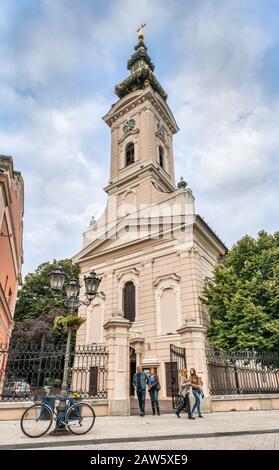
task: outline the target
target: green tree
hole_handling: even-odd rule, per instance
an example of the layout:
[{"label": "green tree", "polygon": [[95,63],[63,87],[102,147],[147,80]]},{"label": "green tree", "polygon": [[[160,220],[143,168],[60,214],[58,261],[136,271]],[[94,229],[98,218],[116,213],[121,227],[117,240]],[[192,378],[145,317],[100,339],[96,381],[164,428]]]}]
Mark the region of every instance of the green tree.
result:
[{"label": "green tree", "polygon": [[256,239],[246,235],[236,243],[227,255],[222,263],[216,266],[212,279],[207,282],[202,297],[202,301],[206,306],[211,318],[211,323],[208,329],[208,335],[211,341],[217,348],[227,350],[241,350],[245,349],[264,350],[270,350],[279,349],[279,231],[272,235],[261,230]]},{"label": "green tree", "polygon": [[34,273],[29,273],[25,278],[23,286],[19,291],[16,306],[14,319],[15,325],[12,336],[12,341],[31,341],[35,343],[40,343],[42,336],[45,336],[46,341],[50,343],[54,343],[65,340],[65,333],[56,331],[53,327],[54,325],[54,320],[57,315],[62,316],[68,314],[67,309],[60,305],[59,308],[55,306],[56,301],[61,301],[65,296],[65,290],[58,294],[55,300],[49,284],[48,276],[55,266],[59,265],[65,273],[67,280],[79,277],[79,268],[73,264],[69,259],[64,259],[58,261],[54,260],[52,263],[48,262],[40,264]]},{"label": "green tree", "polygon": [[64,318],[66,314],[65,310],[60,308],[54,308],[47,313],[45,312],[41,313],[38,318],[28,319],[21,321],[17,321],[14,326],[11,339],[12,343],[22,343],[27,344],[31,343],[40,346],[44,336],[45,344],[55,344],[59,343],[61,344],[65,343],[66,336],[64,332],[57,331],[55,327],[55,320],[58,315]]}]

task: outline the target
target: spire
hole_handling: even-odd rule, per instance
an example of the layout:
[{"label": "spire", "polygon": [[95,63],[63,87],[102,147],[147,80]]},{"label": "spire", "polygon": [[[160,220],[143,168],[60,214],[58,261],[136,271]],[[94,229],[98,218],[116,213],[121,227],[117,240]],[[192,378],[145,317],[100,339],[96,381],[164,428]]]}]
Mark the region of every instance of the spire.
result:
[{"label": "spire", "polygon": [[165,100],[167,100],[167,95],[166,93],[155,76],[154,71],[155,67],[151,60],[151,59],[147,52],[147,47],[144,42],[144,33],[143,28],[147,25],[143,24],[137,29],[138,37],[138,42],[134,48],[135,52],[131,56],[127,63],[127,67],[130,72],[130,76],[129,76],[115,87],[115,92],[118,97],[121,98],[138,89],[143,89],[150,86]]}]

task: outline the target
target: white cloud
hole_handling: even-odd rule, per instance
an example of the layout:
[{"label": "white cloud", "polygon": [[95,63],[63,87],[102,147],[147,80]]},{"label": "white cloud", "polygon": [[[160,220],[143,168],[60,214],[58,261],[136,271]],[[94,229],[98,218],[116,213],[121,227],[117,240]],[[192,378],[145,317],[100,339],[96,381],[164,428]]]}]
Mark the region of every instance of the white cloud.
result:
[{"label": "white cloud", "polygon": [[[37,263],[56,257],[71,256],[80,248],[82,241],[82,232],[93,214],[100,215],[100,206],[105,203],[105,195],[102,196],[102,182],[107,180],[102,162],[108,158],[106,151],[109,147],[109,141],[106,149],[102,148],[98,138],[99,131],[109,134],[100,118],[109,105],[101,97],[97,96],[90,101],[73,106],[64,106],[64,108],[49,108],[40,106],[36,101],[26,105],[25,126],[15,132],[0,132],[1,153],[8,153],[15,156],[15,168],[22,169],[25,182],[25,230],[24,234],[25,246],[25,266],[35,267]],[[17,105],[25,106],[20,97]],[[98,203],[92,204],[95,199]]]},{"label": "white cloud", "polygon": [[175,138],[175,156],[177,175],[183,174],[194,191],[199,211],[229,244],[246,232],[252,233],[261,228],[274,229],[277,217],[278,183],[278,137],[279,103],[276,95],[272,100],[266,94],[258,73],[265,51],[275,42],[274,32],[259,21],[255,11],[244,9],[242,0],[215,2],[204,0],[182,2],[162,0],[143,0],[139,3],[128,0],[112,1],[98,10],[94,1],[45,0],[40,3],[39,14],[23,18],[17,17],[18,2],[0,2],[0,33],[7,36],[7,40],[0,41],[0,58],[3,65],[0,71],[0,153],[13,154],[16,169],[22,170],[25,181],[25,270],[34,269],[39,262],[56,257],[70,256],[80,249],[82,233],[92,215],[100,216],[106,199],[101,187],[107,184],[110,153],[110,132],[100,118],[109,110],[114,85],[126,75],[125,62],[134,45],[136,28],[141,21],[147,23],[147,44],[158,41],[158,49],[150,46],[150,54],[159,56],[156,66],[165,61],[165,76],[158,76],[168,93],[170,104],[181,130]]},{"label": "white cloud", "polygon": [[218,230],[229,244],[245,232],[255,233],[262,228],[274,230],[276,226],[277,207],[272,202],[271,194],[278,199],[278,190],[271,181],[274,173],[278,171],[279,136],[278,132],[279,118],[279,102],[278,97],[272,100],[266,94],[258,75],[258,70],[265,52],[272,44],[273,38],[268,30],[263,30],[253,15],[248,19],[243,13],[241,8],[235,8],[231,2],[221,2],[217,10],[213,2],[203,2],[200,7],[180,25],[179,36],[179,49],[185,51],[185,61],[180,65],[178,73],[173,76],[167,87],[175,108],[175,113],[181,132],[175,139],[175,147],[177,151],[177,167],[180,173],[184,175],[196,194],[198,209]]}]

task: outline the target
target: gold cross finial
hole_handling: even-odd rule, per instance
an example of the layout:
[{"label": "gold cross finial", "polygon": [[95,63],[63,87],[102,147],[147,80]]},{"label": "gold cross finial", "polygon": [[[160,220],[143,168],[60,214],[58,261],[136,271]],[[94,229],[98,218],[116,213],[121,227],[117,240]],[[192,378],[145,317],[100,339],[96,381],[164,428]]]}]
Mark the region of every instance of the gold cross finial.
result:
[{"label": "gold cross finial", "polygon": [[144,39],[144,33],[143,28],[147,25],[143,23],[143,25],[142,23],[138,29],[137,28],[138,35],[138,39]]}]

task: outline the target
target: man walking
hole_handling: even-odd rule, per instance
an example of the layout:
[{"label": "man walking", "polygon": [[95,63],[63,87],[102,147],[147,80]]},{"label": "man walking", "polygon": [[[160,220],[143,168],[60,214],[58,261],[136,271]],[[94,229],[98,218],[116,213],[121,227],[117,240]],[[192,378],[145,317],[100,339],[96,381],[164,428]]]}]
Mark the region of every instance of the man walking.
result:
[{"label": "man walking", "polygon": [[141,366],[137,367],[137,368],[136,372],[133,377],[133,384],[136,389],[139,405],[141,416],[145,416],[145,407],[146,389],[146,385],[148,382],[148,376],[143,372]]}]

